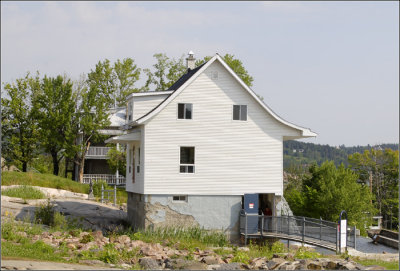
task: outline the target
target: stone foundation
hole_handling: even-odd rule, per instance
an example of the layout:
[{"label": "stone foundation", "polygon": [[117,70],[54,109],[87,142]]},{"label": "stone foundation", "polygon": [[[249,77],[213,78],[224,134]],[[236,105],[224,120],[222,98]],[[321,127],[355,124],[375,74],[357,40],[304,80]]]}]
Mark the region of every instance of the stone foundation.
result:
[{"label": "stone foundation", "polygon": [[241,209],[241,196],[210,196],[188,195],[185,201],[181,202],[173,201],[173,195],[144,195],[128,192],[128,220],[134,229],[143,228],[172,227],[183,227],[198,226],[202,228],[213,230],[220,230],[228,234],[232,240],[238,239],[239,227],[239,213]]}]

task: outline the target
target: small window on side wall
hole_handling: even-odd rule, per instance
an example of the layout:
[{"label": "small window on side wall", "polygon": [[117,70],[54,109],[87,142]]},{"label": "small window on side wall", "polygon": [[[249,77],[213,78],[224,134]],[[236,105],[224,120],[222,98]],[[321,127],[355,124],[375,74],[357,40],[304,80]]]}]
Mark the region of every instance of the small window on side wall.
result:
[{"label": "small window on side wall", "polygon": [[176,202],[187,202],[187,196],[179,195],[175,195],[177,196],[173,196],[173,201]]},{"label": "small window on side wall", "polygon": [[186,103],[178,103],[178,119],[192,119],[192,104]]},{"label": "small window on side wall", "polygon": [[236,120],[247,121],[247,105],[233,105],[233,120]]},{"label": "small window on side wall", "polygon": [[195,169],[195,165],[194,167],[195,161],[195,148],[193,147],[181,147],[180,150],[180,173],[194,173]]}]

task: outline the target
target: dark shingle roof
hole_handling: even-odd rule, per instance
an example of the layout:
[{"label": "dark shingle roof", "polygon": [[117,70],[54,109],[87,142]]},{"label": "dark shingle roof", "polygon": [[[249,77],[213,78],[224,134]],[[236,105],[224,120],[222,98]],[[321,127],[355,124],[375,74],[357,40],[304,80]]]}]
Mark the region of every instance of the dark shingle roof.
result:
[{"label": "dark shingle roof", "polygon": [[188,69],[188,72],[181,76],[168,90],[175,90],[179,89],[182,85],[194,75],[205,63],[199,66],[194,69]]}]

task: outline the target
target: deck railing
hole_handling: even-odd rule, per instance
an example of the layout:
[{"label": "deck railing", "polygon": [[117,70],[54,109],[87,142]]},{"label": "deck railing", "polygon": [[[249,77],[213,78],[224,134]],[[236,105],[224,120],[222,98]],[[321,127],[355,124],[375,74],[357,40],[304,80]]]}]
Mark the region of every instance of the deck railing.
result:
[{"label": "deck railing", "polygon": [[87,152],[86,157],[107,157],[108,155],[108,153],[111,148],[109,147],[89,147],[89,148]]},{"label": "deck railing", "polygon": [[89,184],[92,180],[92,183],[95,183],[100,180],[103,180],[107,182],[107,184],[112,185],[124,185],[126,184],[126,180],[124,176],[118,176],[118,180],[115,174],[84,174],[83,177],[83,183]]},{"label": "deck railing", "polygon": [[[245,237],[245,243],[247,243],[248,238],[257,238],[265,236],[269,236],[284,237],[290,240],[297,240],[301,242],[310,243],[317,245],[333,248],[338,252],[338,230],[337,223],[320,219],[316,219],[312,218],[295,216],[268,216],[245,213],[243,210],[240,214],[240,234]],[[355,227],[352,229],[347,228],[347,246],[350,247],[356,248],[356,234]]]}]

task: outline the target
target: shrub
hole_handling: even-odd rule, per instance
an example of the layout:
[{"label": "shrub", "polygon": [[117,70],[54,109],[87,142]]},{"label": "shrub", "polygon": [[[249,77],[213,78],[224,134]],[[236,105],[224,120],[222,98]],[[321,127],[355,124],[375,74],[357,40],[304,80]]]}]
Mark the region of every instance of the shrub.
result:
[{"label": "shrub", "polygon": [[34,219],[35,223],[49,225],[49,226],[53,224],[54,216],[54,209],[53,211],[54,206],[50,201],[49,199],[47,202],[47,204],[42,204],[38,207],[36,208],[35,213]]},{"label": "shrub", "polygon": [[23,185],[22,186],[14,187],[6,189],[1,191],[1,194],[6,196],[13,197],[21,198],[26,200],[27,199],[41,199],[45,198],[45,195],[38,189],[31,186]]},{"label": "shrub", "polygon": [[94,241],[94,237],[90,234],[87,234],[83,236],[82,237],[80,241],[80,242],[85,244],[90,242]]}]

